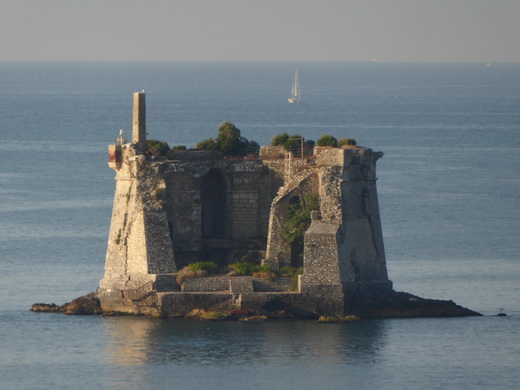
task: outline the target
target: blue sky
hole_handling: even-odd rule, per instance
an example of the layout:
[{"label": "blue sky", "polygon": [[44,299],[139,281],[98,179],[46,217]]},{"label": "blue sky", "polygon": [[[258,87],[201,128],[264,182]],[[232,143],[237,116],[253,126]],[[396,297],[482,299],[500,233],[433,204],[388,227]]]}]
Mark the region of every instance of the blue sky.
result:
[{"label": "blue sky", "polygon": [[411,61],[520,62],[520,0],[255,0],[0,0],[0,60],[108,60],[171,61],[331,61]]}]

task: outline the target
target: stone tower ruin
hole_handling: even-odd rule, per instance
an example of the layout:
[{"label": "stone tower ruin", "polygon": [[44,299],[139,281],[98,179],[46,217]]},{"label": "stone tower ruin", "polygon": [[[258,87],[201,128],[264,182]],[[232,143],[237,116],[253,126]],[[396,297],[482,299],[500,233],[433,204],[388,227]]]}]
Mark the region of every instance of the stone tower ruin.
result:
[{"label": "stone tower ruin", "polygon": [[[150,156],[146,151],[145,93],[134,93],[134,108],[132,142],[128,143],[121,135],[114,145],[109,145],[109,166],[116,171],[116,186],[104,277],[97,292],[104,311],[148,313],[160,316],[182,315],[196,308],[270,312],[283,310],[301,313],[341,315],[354,312],[360,302],[383,296],[392,291],[392,283],[388,280],[376,186],[376,162],[383,154],[364,147],[351,146],[342,148],[316,147],[312,155],[296,158],[281,147],[262,147],[258,159],[227,159],[213,151],[193,150],[179,151],[173,160]],[[270,266],[274,271],[289,266],[303,266],[303,273],[296,282],[279,277],[268,281],[257,277],[216,275],[179,282],[178,270],[197,261],[211,261],[223,266],[235,261],[247,261]],[[306,199],[310,194],[319,200],[319,211],[312,212],[312,221],[299,248],[286,242],[282,236],[290,205]]]}]

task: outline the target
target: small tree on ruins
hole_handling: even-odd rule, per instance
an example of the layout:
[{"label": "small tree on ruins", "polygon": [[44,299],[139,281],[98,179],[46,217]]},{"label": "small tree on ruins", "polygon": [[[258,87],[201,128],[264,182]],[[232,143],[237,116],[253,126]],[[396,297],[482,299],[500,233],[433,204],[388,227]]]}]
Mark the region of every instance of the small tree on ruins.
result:
[{"label": "small tree on ruins", "polygon": [[331,135],[327,134],[323,135],[317,140],[317,146],[321,147],[328,146],[337,147],[338,145],[337,139]]},{"label": "small tree on ruins", "polygon": [[244,137],[242,137],[239,129],[233,124],[229,122],[223,122],[218,130],[218,135],[216,139],[210,138],[201,142],[196,145],[197,149],[208,150],[216,150],[221,152],[224,156],[239,157],[244,157],[251,154],[258,155],[260,146],[255,141],[249,141]]}]

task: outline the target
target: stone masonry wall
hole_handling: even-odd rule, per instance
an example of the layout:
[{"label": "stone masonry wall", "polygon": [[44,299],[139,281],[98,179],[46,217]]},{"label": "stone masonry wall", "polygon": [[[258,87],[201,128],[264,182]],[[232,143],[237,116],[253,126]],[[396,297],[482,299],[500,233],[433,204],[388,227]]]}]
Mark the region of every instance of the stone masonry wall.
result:
[{"label": "stone masonry wall", "polygon": [[162,162],[160,170],[166,183],[165,200],[165,206],[170,232],[175,252],[196,252],[200,253],[209,245],[213,247],[219,243],[214,240],[206,242],[201,232],[202,224],[202,200],[201,184],[208,172],[218,169],[221,176],[225,178],[227,188],[225,196],[227,200],[226,242],[221,240],[222,246],[232,249],[240,246],[242,242],[249,242],[246,246],[250,249],[252,240],[256,240],[257,250],[263,249],[261,243],[266,241],[268,214],[264,211],[269,208],[272,198],[276,192],[279,184],[276,178],[276,172],[267,168],[260,160],[225,160],[221,159],[213,160],[185,161]]},{"label": "stone masonry wall", "polygon": [[233,212],[234,217],[233,220],[233,226],[232,235],[235,239],[254,237],[258,237],[260,233],[259,228],[262,224],[259,224],[258,205],[258,192],[254,191],[244,191],[240,192],[235,192],[232,194]]},{"label": "stone masonry wall", "polygon": [[322,222],[318,220],[314,220],[305,234],[304,253],[304,266],[303,285],[318,284],[341,284],[339,264],[338,239],[339,225]]},{"label": "stone masonry wall", "polygon": [[[309,300],[327,306],[330,302],[330,311],[336,311],[343,300],[342,290],[353,292],[370,285],[372,290],[387,290],[391,283],[387,278],[375,180],[375,163],[381,155],[364,148],[317,148],[315,160],[268,159],[264,160],[225,160],[206,153],[203,159],[189,159],[190,153],[185,152],[186,160],[164,161],[148,160],[130,145],[122,145],[122,165],[117,169],[116,189],[105,271],[105,276],[100,284],[100,290],[117,303],[117,294],[113,295],[112,290],[137,291],[144,286],[154,286],[158,275],[167,275],[177,271],[176,257],[192,261],[205,260],[207,250],[225,250],[240,253],[260,252],[266,248],[266,262],[277,269],[290,264],[291,248],[281,238],[281,230],[287,218],[287,205],[295,196],[303,200],[307,194],[319,194],[321,219],[315,220],[305,235],[304,272],[302,279],[302,292]],[[205,192],[203,182],[211,172],[215,172],[226,210],[224,236],[208,237],[203,235],[203,207]],[[232,287],[221,285],[214,280],[205,278],[185,284],[184,291],[229,291]],[[234,287],[240,289],[271,291],[280,288],[258,281]],[[229,306],[221,296],[215,301]],[[170,284],[160,282],[163,289]],[[172,282],[175,289],[181,288]]]}]

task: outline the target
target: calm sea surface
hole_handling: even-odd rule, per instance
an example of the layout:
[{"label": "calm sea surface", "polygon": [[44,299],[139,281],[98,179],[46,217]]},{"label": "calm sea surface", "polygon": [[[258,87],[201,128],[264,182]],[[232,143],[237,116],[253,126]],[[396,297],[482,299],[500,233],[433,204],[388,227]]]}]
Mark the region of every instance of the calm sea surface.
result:
[{"label": "calm sea surface", "polygon": [[[517,389],[520,382],[520,126],[520,64],[491,64],[292,63],[76,63],[0,62],[0,389],[347,389]],[[378,187],[389,275],[396,289],[431,298],[448,299],[482,313],[484,317],[453,319],[373,320],[357,324],[322,325],[301,320],[260,323],[214,323],[136,318],[75,317],[28,312],[32,302],[62,303],[95,289],[102,278],[114,187],[114,173],[107,165],[106,145],[112,142],[122,127],[130,137],[133,91],[147,92],[147,126],[149,137],[188,147],[215,134],[221,121],[232,121],[249,140],[267,145],[274,134],[285,132],[316,140],[322,134],[354,138],[360,144],[386,153],[378,164]],[[303,104],[287,103],[295,67],[299,67]],[[510,316],[495,317],[502,310]]]}]

